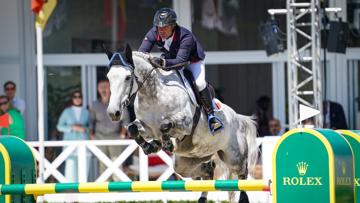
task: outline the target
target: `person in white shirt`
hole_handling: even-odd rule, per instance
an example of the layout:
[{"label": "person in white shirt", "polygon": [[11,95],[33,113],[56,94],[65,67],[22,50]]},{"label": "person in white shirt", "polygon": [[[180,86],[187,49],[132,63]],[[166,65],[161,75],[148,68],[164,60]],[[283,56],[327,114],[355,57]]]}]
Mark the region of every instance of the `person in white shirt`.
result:
[{"label": "person in white shirt", "polygon": [[25,102],[21,99],[15,96],[16,94],[16,84],[12,81],[7,81],[6,83],[5,81],[3,88],[4,86],[4,91],[6,95],[10,100],[12,107],[20,111],[21,114],[24,115],[25,109]]}]

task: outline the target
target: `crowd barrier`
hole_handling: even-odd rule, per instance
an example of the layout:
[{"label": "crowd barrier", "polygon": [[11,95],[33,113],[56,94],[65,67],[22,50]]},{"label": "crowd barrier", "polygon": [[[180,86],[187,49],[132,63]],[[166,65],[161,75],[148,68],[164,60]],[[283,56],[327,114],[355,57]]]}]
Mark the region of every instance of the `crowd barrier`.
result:
[{"label": "crowd barrier", "polygon": [[354,203],[360,203],[359,197],[360,143],[360,136],[358,131],[335,131],[324,129],[293,129],[281,136],[275,147],[273,154],[273,166],[272,185],[263,180],[214,180],[192,181],[145,181],[123,182],[85,183],[61,183],[35,184],[35,174],[36,164],[30,148],[20,139],[9,136],[0,137],[1,162],[2,166],[0,188],[0,203],[17,202],[35,202],[36,197],[46,194],[63,193],[130,192],[188,191],[236,191],[240,190],[251,191],[271,191],[274,203],[298,203],[302,202],[313,203],[341,203],[345,202]]}]

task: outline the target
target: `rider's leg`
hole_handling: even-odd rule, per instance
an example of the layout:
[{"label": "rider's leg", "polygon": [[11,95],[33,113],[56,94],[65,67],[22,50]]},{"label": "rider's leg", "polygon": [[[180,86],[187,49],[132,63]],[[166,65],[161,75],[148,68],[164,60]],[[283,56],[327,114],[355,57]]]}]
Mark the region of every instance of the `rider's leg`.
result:
[{"label": "rider's leg", "polygon": [[209,125],[210,130],[213,132],[215,132],[221,129],[222,128],[222,124],[219,118],[215,117],[214,114],[214,109],[212,101],[211,94],[209,88],[205,88],[204,90],[200,91],[200,100],[204,108],[208,115]]},{"label": "rider's leg", "polygon": [[209,127],[211,131],[211,132],[215,132],[223,127],[222,123],[221,123],[220,119],[214,116],[214,109],[212,101],[211,93],[207,85],[207,83],[205,79],[205,65],[203,61],[200,61],[195,63],[191,63],[187,68],[191,71],[194,78],[199,91],[200,96],[200,100],[207,113],[209,122]]}]

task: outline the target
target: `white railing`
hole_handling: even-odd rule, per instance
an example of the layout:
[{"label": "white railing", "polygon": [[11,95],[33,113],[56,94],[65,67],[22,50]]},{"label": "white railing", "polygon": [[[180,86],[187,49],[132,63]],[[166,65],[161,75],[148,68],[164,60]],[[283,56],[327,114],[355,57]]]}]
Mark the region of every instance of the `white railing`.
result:
[{"label": "white railing", "polygon": [[[62,147],[63,149],[61,153],[52,161],[44,158],[44,167],[43,180],[47,180],[52,175],[59,183],[68,182],[66,178],[59,170],[59,166],[64,163],[69,156],[76,156],[78,165],[77,164],[79,182],[88,182],[88,171],[89,163],[87,163],[89,159],[87,158],[90,154],[94,156],[108,168],[96,179],[96,182],[103,182],[113,175],[117,176],[122,181],[131,181],[131,180],[122,169],[121,165],[123,164],[125,160],[131,156],[137,149],[140,149],[138,154],[139,160],[138,173],[140,181],[145,181],[149,180],[149,175],[148,158],[133,140],[93,140],[89,141],[44,141],[44,148],[51,148]],[[173,158],[161,150],[157,154],[165,163],[169,167],[159,176],[158,180],[166,180],[174,173],[173,166]],[[99,148],[99,146],[127,146],[114,161],[105,155]],[[39,161],[41,160],[40,154],[38,148],[41,144],[38,142],[26,142],[32,147],[35,158]],[[38,183],[41,179],[39,176]]]},{"label": "white railing", "polygon": [[[61,164],[65,162],[68,157],[75,152],[78,159],[78,166],[79,182],[87,182],[87,153],[90,153],[100,161],[105,164],[107,168],[95,181],[102,182],[109,178],[112,174],[116,175],[121,181],[129,181],[130,179],[120,167],[127,158],[137,150],[139,151],[139,158],[138,165],[139,179],[143,181],[149,180],[149,173],[151,169],[148,166],[148,158],[133,140],[97,140],[95,141],[46,141],[44,144],[45,148],[52,148],[59,147],[63,148],[62,152],[52,161],[45,159],[44,167],[44,181],[51,176],[56,178],[58,182],[67,182],[66,178],[58,169]],[[134,201],[157,200],[161,199],[164,203],[170,200],[196,200],[200,197],[200,192],[180,192],[172,193],[168,192],[154,193],[149,193],[145,196],[130,192],[128,193],[103,193],[91,194],[91,202],[104,201]],[[262,155],[263,179],[267,180],[271,179],[272,163],[272,154],[276,142],[281,136],[269,136],[271,137],[257,138],[257,145],[262,144]],[[49,202],[89,202],[89,194],[51,194],[38,198],[38,202],[44,202],[45,200]],[[166,180],[174,173],[173,166],[174,158],[162,151],[156,154],[166,163],[167,167],[157,180]],[[113,161],[100,150],[98,146],[127,146],[117,158]],[[248,192],[251,202],[264,203],[271,203],[271,197],[269,193],[259,192]],[[228,200],[228,192],[217,192],[215,193],[209,193],[208,199],[217,202]],[[38,150],[40,142],[26,142],[33,147],[33,152],[37,160],[40,160],[40,154]]]},{"label": "white railing", "polygon": [[[77,164],[79,182],[88,182],[88,174],[90,163],[88,158],[89,154],[95,157],[106,166],[106,170],[96,178],[95,182],[103,182],[113,175],[113,174],[118,177],[120,181],[132,181],[123,170],[121,166],[127,158],[129,158],[137,149],[139,159],[138,164],[135,164],[139,176],[139,180],[144,181],[149,180],[149,173],[148,158],[134,140],[91,140],[87,141],[44,141],[44,148],[61,148],[63,149],[59,155],[52,160],[44,159],[44,167],[43,180],[47,180],[51,175],[60,183],[68,182],[65,176],[59,170],[60,165],[63,164],[70,155],[76,156],[78,165]],[[271,155],[276,142],[279,137],[277,136],[269,136],[271,137],[257,138],[258,145],[263,144],[262,161],[264,170],[263,171],[264,179],[271,179],[271,169],[272,159]],[[169,155],[162,151],[160,151],[156,154],[166,163],[167,167],[159,176],[157,180],[167,180],[174,172],[173,165],[174,157]],[[112,160],[99,149],[99,146],[127,146],[116,159]],[[38,150],[40,143],[38,142],[27,142],[33,149],[34,156],[38,161],[41,160],[40,154]],[[41,180],[39,176],[38,182]]]}]

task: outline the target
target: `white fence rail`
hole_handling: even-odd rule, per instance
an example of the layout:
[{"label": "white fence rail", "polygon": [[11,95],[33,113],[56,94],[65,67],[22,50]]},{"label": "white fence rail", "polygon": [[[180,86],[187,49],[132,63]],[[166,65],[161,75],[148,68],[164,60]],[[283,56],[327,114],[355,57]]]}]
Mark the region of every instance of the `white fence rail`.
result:
[{"label": "white fence rail", "polygon": [[[51,148],[62,148],[62,151],[55,157],[51,160],[44,158],[44,169],[43,180],[47,180],[52,175],[58,182],[63,183],[68,182],[63,173],[59,170],[61,165],[68,159],[70,155],[74,156],[75,155],[78,161],[77,164],[79,182],[88,182],[88,173],[90,165],[88,157],[89,153],[106,166],[106,170],[95,179],[96,182],[103,182],[113,175],[117,176],[120,181],[131,181],[131,179],[123,170],[121,166],[132,154],[138,150],[138,164],[136,164],[139,180],[144,181],[149,180],[149,173],[148,158],[139,147],[134,140],[91,140],[87,141],[45,141],[44,145],[46,149]],[[265,137],[263,138],[257,138],[258,145],[262,144],[263,153],[262,153],[263,173],[264,179],[271,179],[271,157],[274,145],[278,137]],[[167,180],[174,172],[173,165],[174,157],[169,155],[162,151],[160,151],[156,154],[163,160],[167,167],[159,176],[157,180]],[[125,148],[114,161],[112,160],[101,151],[100,146],[117,146],[121,147],[125,146]],[[38,161],[41,160],[40,154],[38,150],[40,143],[38,142],[27,142],[33,149],[34,155]],[[41,180],[39,176],[38,182]]]},{"label": "white fence rail", "polygon": [[[51,175],[60,183],[69,182],[66,178],[59,170],[60,165],[64,163],[68,159],[70,155],[74,156],[75,155],[78,161],[77,164],[79,182],[88,182],[88,172],[90,164],[87,157],[90,154],[95,157],[106,166],[106,170],[96,178],[95,182],[103,182],[113,175],[113,174],[118,177],[120,181],[129,181],[131,180],[122,169],[121,166],[127,158],[128,158],[138,149],[139,164],[138,166],[139,178],[141,181],[145,181],[149,180],[149,175],[148,158],[133,140],[92,140],[90,141],[45,141],[44,144],[45,148],[61,148],[63,149],[59,155],[52,160],[44,159],[44,167],[43,180],[47,180]],[[160,150],[157,154],[165,163],[169,167],[159,176],[158,180],[167,180],[173,173],[173,157]],[[112,160],[99,149],[99,146],[127,146],[116,159]],[[41,160],[40,154],[38,148],[41,144],[38,142],[27,142],[33,149],[34,156],[38,161]],[[41,181],[40,176],[37,181]]]},{"label": "white fence rail", "polygon": [[[139,179],[143,181],[149,180],[149,175],[150,169],[148,165],[148,158],[133,140],[96,140],[92,141],[46,141],[44,144],[45,148],[61,148],[63,149],[58,156],[48,161],[45,157],[44,172],[44,180],[47,180],[52,175],[57,181],[62,183],[67,181],[66,177],[60,172],[59,167],[74,151],[78,159],[78,166],[79,182],[87,182],[87,173],[89,165],[85,154],[90,153],[100,161],[106,165],[107,169],[95,179],[98,182],[103,182],[114,174],[122,181],[129,181],[130,179],[120,167],[129,156],[138,150],[139,159],[138,164]],[[88,194],[51,194],[38,198],[38,202],[90,202],[107,201],[111,202],[116,201],[126,201],[163,200],[164,203],[170,200],[191,200],[195,201],[200,197],[200,192],[178,192],[174,193],[164,192],[159,193],[148,193],[146,196],[135,193],[110,193]],[[281,137],[277,136],[269,136],[271,137],[257,138],[258,145],[262,144],[262,155],[263,179],[267,180],[271,179],[272,161],[272,154],[276,141]],[[167,167],[159,177],[158,180],[166,180],[174,173],[173,166],[174,158],[162,151],[156,153],[165,163]],[[127,146],[115,160],[112,160],[108,157],[100,150],[99,146]],[[271,203],[271,197],[269,193],[259,192],[248,192],[249,197],[251,202],[262,203]],[[209,193],[208,199],[217,202],[228,200],[228,192]],[[27,142],[33,148],[33,152],[37,160],[41,158],[38,149],[40,142]]]}]

